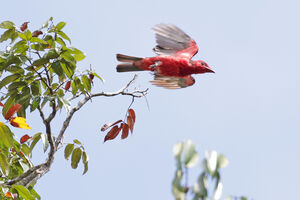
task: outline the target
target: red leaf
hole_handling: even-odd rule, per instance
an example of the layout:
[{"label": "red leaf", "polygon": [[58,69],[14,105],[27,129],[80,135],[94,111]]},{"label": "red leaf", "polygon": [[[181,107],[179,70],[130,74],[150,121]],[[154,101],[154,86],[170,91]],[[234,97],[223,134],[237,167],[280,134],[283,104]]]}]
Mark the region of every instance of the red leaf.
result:
[{"label": "red leaf", "polygon": [[117,126],[114,126],[107,134],[104,139],[104,143],[105,142],[108,140],[112,140],[116,138],[121,130],[122,129]]},{"label": "red leaf", "polygon": [[32,33],[32,37],[37,37],[41,34],[43,34],[43,32],[39,30],[37,30]]},{"label": "red leaf", "polygon": [[7,112],[5,116],[5,119],[8,120],[9,119],[16,113],[20,110],[22,106],[19,104],[14,104]]},{"label": "red leaf", "polygon": [[3,105],[0,101],[0,106],[4,107],[4,103]]},{"label": "red leaf", "polygon": [[27,141],[27,140],[31,138],[30,136],[26,134],[27,135],[22,136],[20,140],[21,145],[22,144]]},{"label": "red leaf", "polygon": [[128,137],[129,129],[129,128],[128,124],[124,123],[123,128],[123,129],[122,133],[121,138],[124,139]]},{"label": "red leaf", "polygon": [[108,123],[104,124],[101,128],[101,131],[105,131],[112,126],[113,126],[123,121],[121,120],[120,120],[116,121],[116,122],[112,124],[113,123]]},{"label": "red leaf", "polygon": [[20,29],[23,33],[28,27],[28,23],[30,22],[25,22],[21,25]]},{"label": "red leaf", "polygon": [[127,117],[127,123],[131,131],[132,134],[133,130],[134,123],[132,118],[129,114]]},{"label": "red leaf", "polygon": [[94,75],[93,74],[89,74],[89,77],[90,83],[93,83]]},{"label": "red leaf", "polygon": [[69,89],[71,85],[71,81],[67,81],[65,86],[65,90],[69,90]]},{"label": "red leaf", "polygon": [[135,117],[136,119],[135,111],[132,109],[130,109],[128,110],[129,116],[133,117],[132,118],[134,123],[135,123]]}]

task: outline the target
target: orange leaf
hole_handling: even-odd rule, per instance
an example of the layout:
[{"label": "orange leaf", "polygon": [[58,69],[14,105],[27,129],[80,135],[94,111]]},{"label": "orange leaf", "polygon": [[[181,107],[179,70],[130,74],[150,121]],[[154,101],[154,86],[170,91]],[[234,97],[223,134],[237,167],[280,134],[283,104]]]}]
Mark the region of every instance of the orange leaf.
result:
[{"label": "orange leaf", "polygon": [[127,117],[127,123],[131,131],[132,134],[133,130],[134,123],[132,118],[129,114]]},{"label": "orange leaf", "polygon": [[123,129],[122,133],[121,138],[124,139],[128,137],[129,129],[129,128],[128,124],[124,123],[123,128]]},{"label": "orange leaf", "polygon": [[28,25],[29,22],[25,22],[21,25],[20,30],[23,32],[27,29]]},{"label": "orange leaf", "polygon": [[114,126],[107,134],[105,137],[104,142],[106,142],[108,140],[112,140],[116,138],[121,130],[122,129],[117,126]]},{"label": "orange leaf", "polygon": [[68,81],[67,83],[66,81],[65,90],[69,90],[69,89],[71,85],[71,81]]},{"label": "orange leaf", "polygon": [[14,104],[7,112],[5,116],[5,119],[8,120],[9,119],[16,113],[20,110],[22,106],[19,104]]},{"label": "orange leaf", "polygon": [[22,136],[20,140],[21,145],[22,144],[27,141],[27,140],[31,138],[27,133],[26,135]]},{"label": "orange leaf", "polygon": [[10,192],[6,192],[5,195],[5,197],[11,197],[12,199],[12,194]]},{"label": "orange leaf", "polygon": [[10,120],[10,124],[15,127],[25,129],[31,129],[31,127],[26,123],[26,119],[22,117],[15,117]]},{"label": "orange leaf", "polygon": [[135,111],[132,109],[130,109],[128,110],[129,116],[133,117],[132,118],[134,123],[135,123],[135,117],[136,119]]},{"label": "orange leaf", "polygon": [[32,37],[37,37],[41,34],[43,34],[43,32],[39,30],[37,30],[32,33]]},{"label": "orange leaf", "polygon": [[4,107],[4,103],[3,105],[0,101],[0,106]]}]

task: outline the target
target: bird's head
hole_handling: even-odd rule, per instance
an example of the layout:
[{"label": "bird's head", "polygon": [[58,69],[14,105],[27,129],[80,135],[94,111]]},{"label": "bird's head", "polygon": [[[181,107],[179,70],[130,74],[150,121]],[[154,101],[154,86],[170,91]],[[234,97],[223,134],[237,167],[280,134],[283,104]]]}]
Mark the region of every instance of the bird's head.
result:
[{"label": "bird's head", "polygon": [[196,60],[198,61],[194,61],[194,66],[198,69],[196,70],[200,72],[198,73],[215,73],[209,66],[207,63],[201,60]]}]

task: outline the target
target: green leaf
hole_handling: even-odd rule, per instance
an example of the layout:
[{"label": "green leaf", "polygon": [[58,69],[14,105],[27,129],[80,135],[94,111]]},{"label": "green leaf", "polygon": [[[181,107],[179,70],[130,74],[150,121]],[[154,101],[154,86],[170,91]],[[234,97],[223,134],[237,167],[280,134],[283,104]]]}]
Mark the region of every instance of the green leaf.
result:
[{"label": "green leaf", "polygon": [[90,92],[91,90],[91,84],[89,78],[85,75],[84,74],[81,78],[83,85],[86,90],[86,91]]},{"label": "green leaf", "polygon": [[47,44],[45,45],[49,44],[45,41],[37,37],[32,37],[30,40],[31,43],[36,43]]},{"label": "green leaf", "polygon": [[0,28],[6,29],[10,29],[14,28],[14,23],[10,21],[4,21],[0,24]]},{"label": "green leaf", "polygon": [[17,190],[19,195],[26,200],[33,200],[35,199],[27,188],[21,185],[14,185],[11,187]]},{"label": "green leaf", "polygon": [[205,199],[205,196],[206,198],[208,194],[207,185],[207,181],[205,173],[203,171],[199,177],[197,182],[193,187],[193,193],[195,193],[197,197],[202,198],[200,199]]},{"label": "green leaf", "polygon": [[64,32],[60,31],[58,31],[58,34],[63,38],[69,41],[71,45],[71,40],[70,39]]},{"label": "green leaf", "polygon": [[18,36],[25,41],[27,41],[27,37],[26,37],[25,33],[18,33]]},{"label": "green leaf", "polygon": [[186,167],[192,167],[197,164],[199,157],[196,151],[195,152],[195,147],[193,143],[192,144],[191,140],[188,140],[184,142],[184,163]]},{"label": "green leaf", "polygon": [[0,153],[0,164],[2,172],[3,172],[7,177],[9,173],[9,165],[7,161],[7,157],[1,152]]},{"label": "green leaf", "polygon": [[37,96],[41,95],[41,87],[40,82],[41,81],[37,80],[31,83],[31,89],[32,95]]},{"label": "green leaf", "polygon": [[32,186],[29,186],[28,190],[29,190],[32,195],[37,199],[40,200],[41,198],[39,194],[34,190]]},{"label": "green leaf", "polygon": [[174,196],[176,200],[185,200],[186,192],[186,188],[181,185],[181,181],[183,176],[182,177],[182,172],[181,170],[177,170],[175,173],[175,176],[172,182],[172,191]]},{"label": "green leaf", "polygon": [[73,141],[75,144],[82,145],[82,144],[79,140],[75,139]]},{"label": "green leaf", "polygon": [[73,96],[75,96],[78,90],[78,87],[77,87],[75,82],[73,80],[71,83],[72,88],[72,92]]},{"label": "green leaf", "polygon": [[49,62],[49,59],[43,57],[43,58],[38,59],[34,61],[32,65],[34,66],[38,66],[43,65]]},{"label": "green leaf", "polygon": [[47,136],[47,134],[41,134],[42,144],[43,142],[43,148],[44,152],[46,152],[49,146],[49,142]]},{"label": "green leaf", "polygon": [[0,43],[1,42],[5,41],[11,38],[15,32],[13,29],[10,29],[6,31],[1,35],[0,39]]},{"label": "green leaf", "polygon": [[43,133],[40,132],[38,133],[36,133],[31,139],[32,141],[30,145],[30,151],[31,153],[36,144],[41,138],[41,134]]},{"label": "green leaf", "polygon": [[85,151],[83,151],[82,158],[83,163],[84,163],[88,162],[89,158]]},{"label": "green leaf", "polygon": [[32,37],[32,36],[31,32],[27,29],[24,33],[27,41],[30,41]]},{"label": "green leaf", "polygon": [[56,30],[60,31],[66,24],[65,22],[59,22],[56,26]]},{"label": "green leaf", "polygon": [[64,156],[67,161],[69,158],[69,157],[73,151],[74,147],[74,144],[68,144],[65,148],[64,152]]},{"label": "green leaf", "polygon": [[6,147],[9,148],[14,146],[14,143],[13,134],[10,130],[6,125],[2,125],[1,127],[0,125],[0,144],[2,144]]},{"label": "green leaf", "polygon": [[227,166],[229,162],[227,158],[222,154],[218,154],[217,159],[217,168],[223,168]]},{"label": "green leaf", "polygon": [[74,57],[76,61],[81,61],[82,60],[86,57],[83,52],[76,48],[71,47],[70,49],[72,53],[73,55],[74,53]]},{"label": "green leaf", "polygon": [[84,162],[84,168],[83,175],[87,173],[86,172],[88,171],[88,162]]},{"label": "green leaf", "polygon": [[61,102],[65,108],[67,112],[70,112],[71,105],[69,101],[63,98],[58,96],[59,97],[57,97],[60,102],[61,100]]},{"label": "green leaf", "polygon": [[54,59],[59,57],[59,55],[54,48],[51,49],[42,57],[48,59],[49,60],[50,59]]},{"label": "green leaf", "polygon": [[65,62],[67,63],[62,62],[60,63],[62,68],[64,72],[68,77],[70,79],[72,79],[73,74],[74,74],[75,69],[75,65],[74,67],[71,63]]},{"label": "green leaf", "polygon": [[60,61],[55,61],[57,62],[52,63],[52,65],[51,65],[54,72],[55,73],[59,76],[60,76],[64,75],[64,71],[60,63]]},{"label": "green leaf", "polygon": [[94,72],[90,73],[92,74],[102,81],[103,82],[105,82],[105,80],[96,73]]},{"label": "green leaf", "polygon": [[32,43],[31,48],[37,51],[44,51],[48,46],[40,44],[41,43],[35,43],[37,44],[33,44]]},{"label": "green leaf", "polygon": [[1,81],[0,82],[0,89],[4,86],[5,86],[10,83],[14,81],[20,77],[20,74],[13,74],[8,76],[7,76]]},{"label": "green leaf", "polygon": [[12,82],[8,87],[8,91],[19,89],[21,89],[27,85],[26,83],[22,81],[17,81],[19,82]]},{"label": "green leaf", "polygon": [[66,45],[62,38],[58,37],[56,37],[56,42],[60,44],[61,46],[65,47]]},{"label": "green leaf", "polygon": [[82,152],[80,148],[76,148],[73,152],[72,154],[71,163],[72,168],[75,169],[78,167],[78,164],[81,158],[82,154]]},{"label": "green leaf", "polygon": [[41,100],[39,96],[35,96],[32,100],[31,107],[30,108],[30,112],[33,112],[39,105]]},{"label": "green leaf", "polygon": [[76,63],[76,61],[73,55],[68,51],[67,51],[61,54],[62,59],[63,58],[68,62],[74,64]]},{"label": "green leaf", "polygon": [[30,156],[28,155],[32,152],[31,151],[27,144],[22,144],[21,146],[21,150],[26,156]]}]

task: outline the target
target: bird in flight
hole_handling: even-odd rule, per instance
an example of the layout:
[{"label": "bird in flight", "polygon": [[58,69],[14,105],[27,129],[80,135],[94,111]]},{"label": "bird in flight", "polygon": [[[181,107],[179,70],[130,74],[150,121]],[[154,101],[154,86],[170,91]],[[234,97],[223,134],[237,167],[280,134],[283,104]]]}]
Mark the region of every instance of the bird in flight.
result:
[{"label": "bird in flight", "polygon": [[195,79],[190,75],[194,74],[213,73],[215,72],[209,67],[207,63],[201,60],[190,60],[198,51],[198,47],[195,41],[180,29],[174,25],[170,24],[158,24],[152,29],[154,30],[157,44],[152,50],[158,55],[154,57],[147,57],[143,58],[130,56],[119,54],[116,55],[118,61],[123,62],[117,66],[117,72],[142,71],[150,71],[154,72],[154,80],[149,81],[154,85],[170,89],[175,89],[184,88],[192,85],[195,83]]}]

